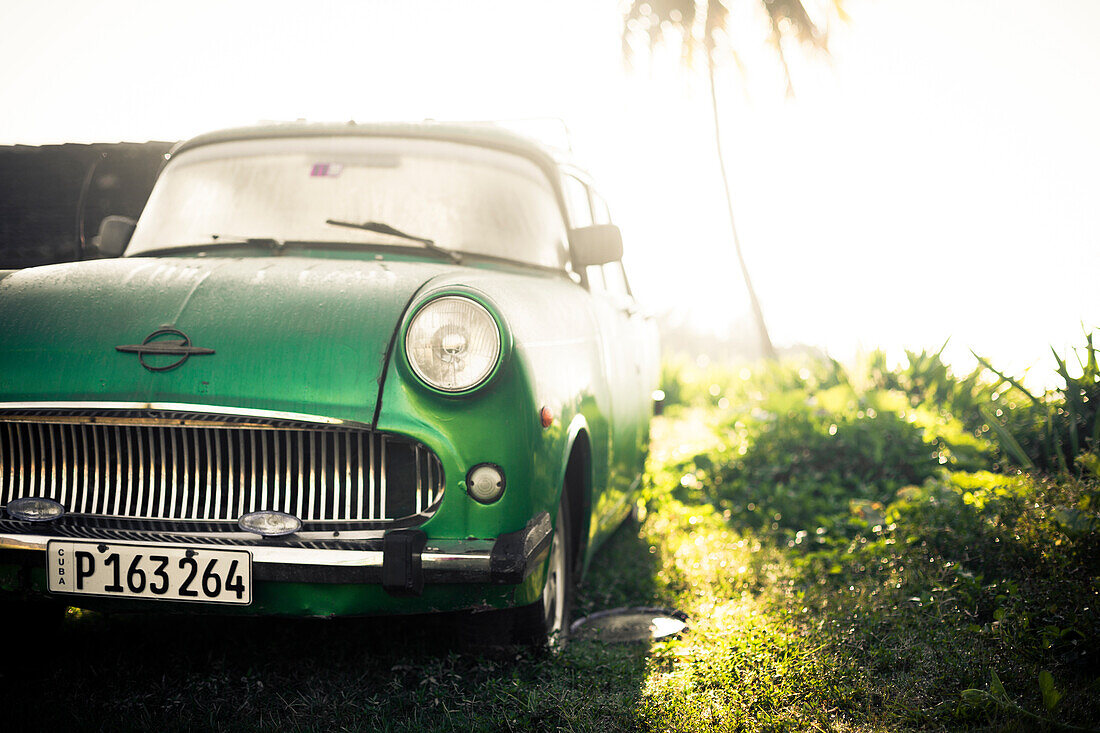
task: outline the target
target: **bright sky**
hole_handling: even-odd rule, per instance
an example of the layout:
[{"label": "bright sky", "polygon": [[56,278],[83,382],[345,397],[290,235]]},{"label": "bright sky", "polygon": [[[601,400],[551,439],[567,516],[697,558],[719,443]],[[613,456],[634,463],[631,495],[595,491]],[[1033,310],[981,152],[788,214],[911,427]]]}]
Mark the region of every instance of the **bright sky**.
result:
[{"label": "bright sky", "polygon": [[[850,24],[834,28],[831,61],[791,59],[798,97],[784,100],[772,57],[749,30],[738,36],[747,79],[731,64],[720,76],[723,128],[742,240],[775,343],[820,345],[842,359],[864,348],[936,348],[950,336],[948,355],[966,369],[969,347],[1017,370],[1050,371],[1049,344],[1063,350],[1082,342],[1081,325],[1100,327],[1100,43],[1100,3],[1088,0],[849,0]],[[626,238],[634,288],[655,310],[682,309],[698,323],[721,332],[746,318],[744,289],[731,251],[710,128],[709,103],[702,74],[680,70],[672,51],[625,70],[619,56],[619,9],[615,0],[375,2],[360,1],[161,4],[131,0],[43,0],[9,3],[0,30],[0,143],[175,140],[212,129],[267,120],[511,119],[545,116],[567,120],[579,159],[601,181]]]}]

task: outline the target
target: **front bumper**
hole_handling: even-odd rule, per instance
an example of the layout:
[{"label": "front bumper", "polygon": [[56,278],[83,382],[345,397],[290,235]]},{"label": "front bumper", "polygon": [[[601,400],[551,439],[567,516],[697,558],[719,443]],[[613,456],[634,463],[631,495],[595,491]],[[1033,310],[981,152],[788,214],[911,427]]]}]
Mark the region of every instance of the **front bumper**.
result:
[{"label": "front bumper", "polygon": [[[421,596],[426,586],[481,585],[505,586],[522,584],[540,568],[548,555],[552,537],[550,514],[543,512],[531,519],[523,529],[491,539],[429,540],[423,531],[415,528],[396,529],[385,533],[379,538],[328,542],[301,542],[290,539],[254,540],[250,542],[218,542],[221,547],[250,550],[253,558],[253,580],[261,583],[367,585],[379,587],[391,596]],[[15,565],[44,572],[47,546],[50,540],[75,539],[70,533],[53,533],[48,527],[36,526],[34,534],[0,531],[0,565]],[[128,538],[121,532],[109,539],[93,536],[82,539],[101,539],[112,544],[150,545],[171,543],[175,547],[211,548],[211,542],[198,543],[160,538],[144,533],[140,537]]]}]

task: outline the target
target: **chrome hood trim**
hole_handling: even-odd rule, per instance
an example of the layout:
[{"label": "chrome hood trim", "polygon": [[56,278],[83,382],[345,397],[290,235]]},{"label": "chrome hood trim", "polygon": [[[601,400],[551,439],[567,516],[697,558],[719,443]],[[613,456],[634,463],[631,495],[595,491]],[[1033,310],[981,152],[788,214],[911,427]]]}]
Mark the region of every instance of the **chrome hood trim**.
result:
[{"label": "chrome hood trim", "polygon": [[[266,428],[277,427],[276,422],[289,422],[348,427],[370,427],[363,423],[324,416],[292,412],[188,403],[100,401],[31,401],[27,402],[0,402],[0,417],[9,420],[32,420],[36,422],[96,423],[113,422],[139,424],[148,421],[181,425],[198,424],[209,424],[219,418],[249,418],[266,421],[248,425],[249,427]],[[192,420],[175,416],[162,416],[149,413],[174,413],[194,416]],[[103,415],[104,412],[131,412],[137,415]],[[243,427],[241,420],[231,420],[232,425]]]}]

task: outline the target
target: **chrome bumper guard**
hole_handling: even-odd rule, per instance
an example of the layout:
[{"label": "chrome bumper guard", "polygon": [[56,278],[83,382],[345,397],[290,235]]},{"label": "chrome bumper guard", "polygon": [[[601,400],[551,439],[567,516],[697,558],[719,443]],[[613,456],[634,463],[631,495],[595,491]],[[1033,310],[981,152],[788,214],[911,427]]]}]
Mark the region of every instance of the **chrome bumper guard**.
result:
[{"label": "chrome bumper guard", "polygon": [[[359,583],[380,584],[393,595],[419,595],[425,584],[459,584],[468,583],[519,584],[535,571],[546,558],[551,545],[552,529],[549,513],[543,512],[531,519],[523,529],[502,535],[495,539],[431,540],[420,529],[397,529],[387,532],[379,539],[369,539],[357,543],[362,549],[346,549],[350,543],[341,543],[345,549],[302,547],[274,539],[244,545],[253,555],[253,577],[258,581],[326,583]],[[12,562],[26,566],[44,565],[48,541],[63,538],[44,534],[5,533],[0,533],[0,563]],[[111,539],[110,544],[149,545],[151,541]],[[226,544],[227,549],[241,547],[235,544]],[[184,541],[173,546],[190,546]],[[212,547],[208,544],[194,547]]]}]

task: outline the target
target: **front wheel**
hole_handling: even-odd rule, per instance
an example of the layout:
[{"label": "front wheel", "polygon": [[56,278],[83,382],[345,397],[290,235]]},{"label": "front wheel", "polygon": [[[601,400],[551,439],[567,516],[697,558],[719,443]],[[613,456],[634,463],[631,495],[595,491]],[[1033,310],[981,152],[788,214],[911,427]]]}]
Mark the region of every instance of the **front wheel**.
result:
[{"label": "front wheel", "polygon": [[567,495],[563,492],[557,519],[554,526],[545,581],[540,599],[535,603],[514,610],[514,635],[517,642],[538,645],[548,644],[553,647],[563,646],[567,637],[572,597],[572,565],[568,503]]},{"label": "front wheel", "polygon": [[467,648],[475,651],[519,644],[535,647],[550,646],[558,649],[564,644],[567,633],[572,597],[572,557],[568,504],[564,491],[552,537],[546,576],[539,601],[517,608],[475,612],[463,616],[460,623],[460,637]]}]

